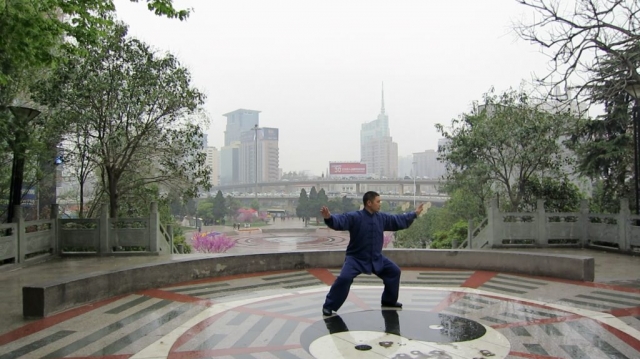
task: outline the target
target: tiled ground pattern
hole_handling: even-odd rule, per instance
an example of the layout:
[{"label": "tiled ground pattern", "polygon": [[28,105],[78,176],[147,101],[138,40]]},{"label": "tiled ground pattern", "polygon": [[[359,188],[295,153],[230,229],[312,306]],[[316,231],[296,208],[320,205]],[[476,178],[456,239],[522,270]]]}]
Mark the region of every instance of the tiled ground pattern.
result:
[{"label": "tiled ground pattern", "polygon": [[[297,293],[301,290],[326,286],[340,270],[306,270],[239,276],[197,281],[116,298],[45,319],[0,336],[0,359],[27,358],[84,358],[127,359],[169,333],[206,308],[234,300],[281,294],[276,298],[261,300],[225,311],[208,318],[191,328],[174,343],[169,359],[199,358],[312,358],[299,343],[300,334],[312,323],[321,319],[320,308],[327,290],[308,293]],[[402,277],[401,299],[406,309],[439,312],[468,318],[494,328],[511,342],[510,358],[548,359],[553,358],[640,358],[640,340],[591,318],[545,305],[533,304],[527,300],[540,300],[546,303],[613,314],[631,327],[640,329],[640,290],[589,283],[581,283],[485,272],[404,269]],[[381,280],[374,276],[359,276],[354,283],[355,288],[339,313],[379,309],[381,289],[365,286],[381,286]],[[449,291],[458,287],[469,287],[483,290],[484,295]],[[521,299],[506,298],[502,295],[514,296]]]}]

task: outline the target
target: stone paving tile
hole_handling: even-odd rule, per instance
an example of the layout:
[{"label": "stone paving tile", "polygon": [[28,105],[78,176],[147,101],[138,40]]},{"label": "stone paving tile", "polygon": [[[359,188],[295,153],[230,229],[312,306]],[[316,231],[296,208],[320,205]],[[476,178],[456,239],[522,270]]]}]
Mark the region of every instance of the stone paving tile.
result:
[{"label": "stone paving tile", "polygon": [[[51,358],[63,356],[85,357],[107,355],[131,355],[158,347],[160,341],[170,337],[171,342],[185,340],[170,353],[159,354],[158,358],[178,359],[201,356],[237,358],[312,358],[300,340],[314,323],[323,323],[320,308],[329,287],[307,271],[302,270],[283,273],[265,273],[254,277],[193,282],[159,289],[159,292],[143,292],[123,297],[96,309],[6,343],[0,347],[0,359],[17,358]],[[475,289],[460,288],[475,272],[437,271],[425,270],[403,270],[400,299],[405,305],[401,312],[434,312],[467,319],[493,329],[512,345],[508,358],[541,357],[638,358],[640,353],[640,290],[595,285],[503,274],[491,275]],[[373,315],[380,312],[381,281],[374,276],[358,277],[348,300],[338,313],[345,318],[364,311]],[[214,300],[210,305],[178,302],[160,293],[171,293]],[[602,321],[607,310],[621,317],[612,326]],[[193,323],[183,327],[191,319],[202,316],[202,324]],[[454,285],[441,284],[454,280],[460,284]],[[429,280],[435,285],[415,284]],[[336,275],[340,272],[330,268],[329,273]],[[179,330],[184,334],[171,334]],[[451,353],[453,359],[460,355]]]}]

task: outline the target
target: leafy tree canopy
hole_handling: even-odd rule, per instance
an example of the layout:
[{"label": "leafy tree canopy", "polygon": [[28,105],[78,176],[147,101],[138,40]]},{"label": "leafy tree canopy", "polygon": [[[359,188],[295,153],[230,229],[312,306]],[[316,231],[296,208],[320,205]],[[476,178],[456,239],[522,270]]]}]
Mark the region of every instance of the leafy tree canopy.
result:
[{"label": "leafy tree canopy", "polygon": [[525,186],[529,178],[540,173],[546,173],[553,176],[558,174],[565,159],[562,154],[561,137],[567,134],[568,130],[567,126],[576,122],[569,113],[559,109],[543,110],[522,91],[510,90],[497,95],[492,89],[480,103],[474,103],[473,111],[451,121],[450,127],[446,128],[440,124],[436,126],[438,130],[449,142],[441,152],[441,159],[447,163],[447,181],[457,181],[472,176],[476,178],[486,180],[494,191],[504,192],[509,200],[511,210],[516,211],[525,193]]},{"label": "leafy tree canopy", "polygon": [[204,164],[205,156],[201,150],[202,125],[207,124],[201,110],[205,97],[198,89],[191,86],[191,76],[172,54],[157,54],[141,41],[128,37],[126,26],[119,24],[108,29],[108,33],[93,45],[87,46],[82,54],[73,54],[40,84],[35,95],[36,99],[50,107],[60,125],[71,128],[73,124],[80,124],[82,134],[92,139],[87,146],[99,169],[101,184],[109,195],[110,211],[111,216],[117,216],[119,197],[138,187],[153,183],[161,183],[166,187],[179,189],[188,197],[195,197],[200,187],[208,188],[210,171]]}]

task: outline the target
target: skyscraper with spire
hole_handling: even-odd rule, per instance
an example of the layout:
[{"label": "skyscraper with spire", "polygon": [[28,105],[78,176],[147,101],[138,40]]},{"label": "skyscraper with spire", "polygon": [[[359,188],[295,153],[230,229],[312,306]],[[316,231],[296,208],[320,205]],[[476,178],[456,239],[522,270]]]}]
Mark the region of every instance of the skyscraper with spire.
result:
[{"label": "skyscraper with spire", "polygon": [[381,108],[380,112],[375,120],[362,124],[361,129],[361,162],[366,163],[368,173],[379,177],[396,178],[398,171],[398,154],[397,143],[393,142],[390,132],[389,125],[389,119],[385,109],[384,94],[384,85],[382,86]]}]

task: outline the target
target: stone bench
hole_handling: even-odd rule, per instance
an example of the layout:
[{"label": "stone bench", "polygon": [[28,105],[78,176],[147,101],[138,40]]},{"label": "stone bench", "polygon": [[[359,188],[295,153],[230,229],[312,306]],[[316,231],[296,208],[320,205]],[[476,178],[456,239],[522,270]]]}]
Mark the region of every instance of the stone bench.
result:
[{"label": "stone bench", "polygon": [[[304,251],[281,253],[268,253],[173,260],[169,259],[165,262],[142,265],[119,270],[98,272],[75,277],[69,277],[45,283],[23,287],[23,315],[27,318],[41,318],[66,309],[124,294],[200,279],[259,272],[316,268],[340,268],[344,261],[344,250],[332,250],[330,251]],[[593,281],[595,273],[594,259],[590,257],[524,252],[470,250],[440,250],[390,249],[383,252],[401,267],[444,268],[468,270],[481,270],[583,281]]]},{"label": "stone bench", "polygon": [[256,233],[260,233],[263,231],[259,228],[255,228],[248,227],[244,228],[243,228],[236,230],[237,235],[238,234],[243,234],[250,233],[250,234],[254,232]]}]

